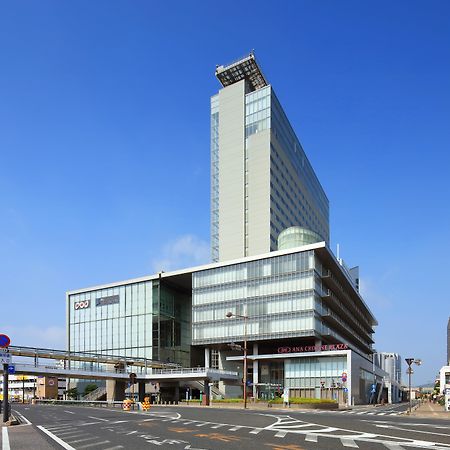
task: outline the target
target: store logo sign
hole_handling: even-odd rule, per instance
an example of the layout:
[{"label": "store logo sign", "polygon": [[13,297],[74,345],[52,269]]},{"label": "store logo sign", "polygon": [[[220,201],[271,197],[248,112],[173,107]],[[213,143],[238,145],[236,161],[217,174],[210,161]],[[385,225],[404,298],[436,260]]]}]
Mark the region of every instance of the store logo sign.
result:
[{"label": "store logo sign", "polygon": [[339,344],[328,344],[317,346],[308,346],[278,347],[277,351],[280,354],[294,353],[311,352],[329,351],[344,350],[348,349],[348,344],[337,343]]},{"label": "store logo sign", "polygon": [[75,310],[84,309],[89,308],[90,306],[90,301],[88,300],[83,301],[75,302],[74,307]]},{"label": "store logo sign", "polygon": [[119,303],[120,298],[119,295],[113,295],[111,296],[99,298],[96,299],[96,306],[103,306],[108,305],[115,304]]}]

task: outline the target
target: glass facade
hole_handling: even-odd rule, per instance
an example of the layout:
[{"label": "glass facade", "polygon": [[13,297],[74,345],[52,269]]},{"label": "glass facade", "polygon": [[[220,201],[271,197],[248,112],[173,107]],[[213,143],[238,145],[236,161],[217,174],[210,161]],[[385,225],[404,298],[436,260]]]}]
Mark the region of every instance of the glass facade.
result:
[{"label": "glass facade", "polygon": [[211,253],[212,261],[219,261],[219,96],[217,95],[211,98]]},{"label": "glass facade", "polygon": [[345,354],[342,356],[331,356],[309,357],[294,359],[286,359],[285,364],[285,386],[289,388],[335,388],[340,386],[341,382],[342,373],[347,371],[347,358]]},{"label": "glass facade", "polygon": [[193,344],[219,343],[242,339],[244,323],[243,319],[228,320],[225,313],[248,315],[247,334],[249,339],[256,340],[296,336],[314,336],[316,299],[314,292],[314,251],[269,258],[193,273],[192,313]]},{"label": "glass facade", "polygon": [[147,358],[160,361],[177,363],[187,367],[190,366],[191,322],[191,294],[173,288],[157,280],[131,283],[115,287],[94,290],[87,292],[69,294],[69,350],[75,352],[89,352],[110,355]]},{"label": "glass facade", "polygon": [[122,286],[69,295],[69,350],[76,352],[91,352],[105,354],[152,358],[152,282],[134,283]]}]

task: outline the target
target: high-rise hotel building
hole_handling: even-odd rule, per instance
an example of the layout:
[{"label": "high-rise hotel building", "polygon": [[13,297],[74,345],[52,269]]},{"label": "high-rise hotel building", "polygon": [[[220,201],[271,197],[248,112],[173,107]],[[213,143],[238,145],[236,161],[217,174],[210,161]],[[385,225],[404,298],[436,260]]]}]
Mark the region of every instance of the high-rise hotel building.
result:
[{"label": "high-rise hotel building", "polygon": [[223,87],[211,99],[211,244],[213,261],[223,261],[266,253],[277,249],[277,238],[281,231],[292,226],[304,227],[317,233],[324,242],[329,243],[329,201],[271,85],[267,82],[253,55],[249,56],[230,65],[216,67],[216,76]]},{"label": "high-rise hotel building", "polygon": [[[365,403],[371,399],[375,388],[377,400],[383,395],[385,373],[373,363],[373,335],[377,320],[359,292],[357,271],[346,268],[342,260],[335,257],[329,247],[329,207],[328,200],[272,88],[267,82],[252,55],[226,67],[217,67],[216,74],[223,87],[211,100],[212,164],[212,250],[214,263],[76,290],[67,293],[68,349],[75,352],[94,352],[151,359],[194,367],[199,365],[218,370],[238,372],[241,380],[244,374],[244,355],[236,346],[246,344],[248,349],[247,378],[251,386],[234,385],[225,380],[216,385],[216,394],[236,398],[245,392],[257,398],[269,398],[286,387],[293,396],[337,399],[341,404]],[[172,399],[179,399],[180,387],[186,386],[186,380],[172,380],[177,384]]]}]

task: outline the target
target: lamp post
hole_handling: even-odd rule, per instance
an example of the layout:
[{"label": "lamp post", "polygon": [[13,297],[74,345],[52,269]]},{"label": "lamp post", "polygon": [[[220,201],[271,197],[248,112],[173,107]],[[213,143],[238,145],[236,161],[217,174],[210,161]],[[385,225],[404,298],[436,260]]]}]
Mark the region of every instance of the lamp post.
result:
[{"label": "lamp post", "polygon": [[243,385],[244,383],[243,391],[244,409],[248,408],[247,407],[247,324],[248,316],[236,314],[231,312],[226,313],[226,318],[237,317],[244,319],[244,344],[243,351],[244,355],[243,370]]},{"label": "lamp post", "polygon": [[409,387],[409,407],[408,411],[410,415],[411,414],[412,408],[412,393],[411,378],[412,373],[413,375],[413,370],[411,366],[413,363],[417,365],[421,365],[422,361],[420,359],[410,358],[405,358],[405,360],[408,366],[407,371],[409,382],[408,381]]}]

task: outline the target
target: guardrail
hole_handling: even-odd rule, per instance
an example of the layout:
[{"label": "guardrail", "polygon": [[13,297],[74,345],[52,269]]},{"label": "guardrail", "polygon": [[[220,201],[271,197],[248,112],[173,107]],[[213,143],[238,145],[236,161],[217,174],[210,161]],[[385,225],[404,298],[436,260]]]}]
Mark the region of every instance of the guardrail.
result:
[{"label": "guardrail", "polygon": [[[117,408],[121,409],[123,405],[123,401],[97,401],[75,400],[54,400],[36,399],[33,404],[63,405],[67,405],[89,407]],[[176,405],[179,403],[176,401],[160,401],[152,403],[155,405]],[[131,404],[131,410],[141,410],[140,402],[136,402]]]}]

